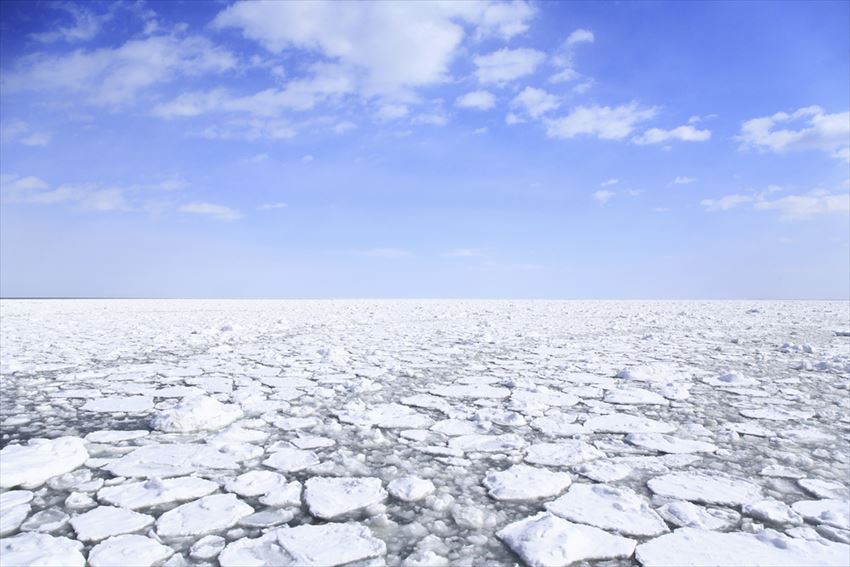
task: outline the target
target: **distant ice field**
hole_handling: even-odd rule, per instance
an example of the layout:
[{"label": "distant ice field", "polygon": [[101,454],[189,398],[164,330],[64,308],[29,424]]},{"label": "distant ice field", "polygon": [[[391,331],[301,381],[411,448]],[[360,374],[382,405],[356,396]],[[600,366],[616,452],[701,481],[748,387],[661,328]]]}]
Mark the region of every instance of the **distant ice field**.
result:
[{"label": "distant ice field", "polygon": [[102,300],[0,300],[0,564],[115,565],[435,566],[696,565],[850,565],[850,302],[762,301]]}]

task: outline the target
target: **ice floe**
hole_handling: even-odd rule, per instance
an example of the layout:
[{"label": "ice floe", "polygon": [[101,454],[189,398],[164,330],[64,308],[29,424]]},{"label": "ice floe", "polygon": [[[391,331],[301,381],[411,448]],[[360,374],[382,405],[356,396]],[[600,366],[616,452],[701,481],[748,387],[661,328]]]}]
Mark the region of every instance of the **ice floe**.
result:
[{"label": "ice floe", "polygon": [[213,398],[206,396],[192,396],[184,399],[173,408],[159,413],[153,418],[151,424],[154,429],[166,432],[190,432],[202,430],[216,430],[224,427],[242,417],[243,413],[239,405],[229,404],[224,404]]},{"label": "ice floe", "polygon": [[383,488],[380,478],[340,477],[312,477],[304,483],[304,500],[310,513],[317,518],[329,520],[368,506],[379,503],[385,500],[388,492]]},{"label": "ice floe", "polygon": [[228,528],[236,524],[240,519],[253,513],[254,509],[233,494],[214,494],[174,508],[162,514],[156,521],[156,531],[159,536],[164,538],[203,535]]},{"label": "ice floe", "polygon": [[193,500],[214,493],[218,488],[218,484],[208,480],[192,476],[162,479],[154,478],[145,481],[133,482],[127,482],[114,486],[102,487],[97,494],[98,500],[113,505],[134,510],[172,503]]},{"label": "ice floe", "polygon": [[83,567],[86,562],[85,558],[82,554],[83,543],[64,537],[38,533],[23,533],[12,537],[0,540],[0,564],[7,566],[70,567]]},{"label": "ice floe", "polygon": [[35,488],[43,484],[50,478],[73,470],[82,465],[90,457],[82,440],[76,437],[61,437],[56,439],[31,439],[27,445],[9,444],[0,451],[0,488],[11,488],[19,486],[25,488]]},{"label": "ice floe", "polygon": [[435,491],[434,483],[429,480],[413,476],[408,476],[395,479],[390,482],[387,487],[388,491],[393,497],[403,501],[410,502],[421,500]]},{"label": "ice floe", "polygon": [[91,567],[151,567],[158,564],[173,555],[174,550],[146,536],[135,534],[113,536],[99,543],[89,552],[88,563]]},{"label": "ice floe", "polygon": [[605,485],[574,484],[569,491],[557,499],[545,505],[548,511],[566,519],[626,535],[648,537],[659,535],[668,531],[666,523],[652,508],[647,500],[628,488]]},{"label": "ice floe", "polygon": [[665,453],[682,453],[711,452],[717,451],[718,447],[711,443],[697,440],[683,439],[664,434],[656,433],[636,433],[627,435],[626,440],[631,444],[642,448]]},{"label": "ice floe", "polygon": [[529,446],[525,456],[525,461],[531,464],[536,464],[550,466],[563,467],[575,465],[606,456],[603,452],[584,442],[576,440],[566,440],[555,443],[540,443]]},{"label": "ice floe", "polygon": [[720,474],[708,474],[696,472],[677,472],[650,479],[647,484],[649,488],[656,494],[668,497],[702,503],[734,506],[746,504],[755,502],[763,498],[761,488],[746,480]]}]

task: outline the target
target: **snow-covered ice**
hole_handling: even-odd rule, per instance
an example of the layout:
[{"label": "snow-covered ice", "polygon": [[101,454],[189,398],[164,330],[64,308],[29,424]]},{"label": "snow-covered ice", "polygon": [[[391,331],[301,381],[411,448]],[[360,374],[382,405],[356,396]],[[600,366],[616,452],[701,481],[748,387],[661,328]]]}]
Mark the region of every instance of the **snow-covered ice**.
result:
[{"label": "snow-covered ice", "polygon": [[662,563],[757,563],[762,555],[777,565],[798,564],[803,553],[828,563],[841,554],[849,565],[850,335],[833,332],[847,327],[847,302],[320,301],[12,300],[0,300],[0,563],[169,565],[308,565],[403,566],[560,565],[575,561],[617,567]]}]

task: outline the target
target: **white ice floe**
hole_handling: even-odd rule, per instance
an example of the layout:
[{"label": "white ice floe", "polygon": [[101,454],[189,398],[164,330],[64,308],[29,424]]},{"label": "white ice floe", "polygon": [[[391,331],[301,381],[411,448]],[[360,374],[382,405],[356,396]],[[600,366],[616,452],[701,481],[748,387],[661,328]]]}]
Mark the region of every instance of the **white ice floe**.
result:
[{"label": "white ice floe", "polygon": [[60,509],[55,507],[47,508],[35,513],[24,521],[20,526],[21,531],[30,531],[46,533],[54,532],[61,529],[68,523],[70,516]]},{"label": "white ice floe", "polygon": [[224,537],[213,535],[207,535],[196,541],[190,549],[189,554],[191,558],[201,560],[211,560],[218,556],[225,547],[227,543]]},{"label": "white ice floe", "polygon": [[296,437],[290,441],[297,448],[305,450],[335,446],[336,442],[334,439],[327,437],[303,435],[305,436]]},{"label": "white ice floe", "polygon": [[31,507],[30,502],[33,498],[33,492],[25,490],[14,490],[0,493],[0,536],[4,536],[16,530],[22,524],[29,514]]},{"label": "white ice floe", "polygon": [[801,516],[785,503],[774,499],[764,499],[750,504],[746,504],[741,508],[744,514],[757,520],[778,524],[795,526],[803,523]]},{"label": "white ice floe", "polygon": [[555,443],[539,443],[529,446],[524,460],[528,463],[541,465],[562,467],[571,466],[606,456],[603,452],[584,442],[576,440],[565,440]]},{"label": "white ice floe", "polygon": [[91,399],[84,404],[81,409],[86,411],[106,413],[141,413],[150,411],[153,407],[153,399],[148,396],[116,396]]},{"label": "white ice floe", "polygon": [[651,507],[646,499],[628,488],[603,485],[574,484],[566,494],[545,505],[548,511],[568,520],[594,526],[606,530],[618,532],[625,535],[651,537],[667,532],[668,528],[664,521]]},{"label": "white ice floe", "polygon": [[392,480],[387,487],[388,492],[395,498],[408,502],[419,501],[426,497],[435,491],[434,483],[429,480],[413,476],[407,476]]},{"label": "white ice floe", "polygon": [[292,481],[280,487],[270,491],[259,498],[260,503],[269,506],[293,506],[297,507],[301,505],[302,484],[298,481]]},{"label": "white ice floe", "polygon": [[50,535],[38,533],[23,533],[13,537],[0,540],[0,565],[6,566],[69,567],[83,567],[86,562],[85,558],[82,554],[83,544],[65,537],[55,537]]},{"label": "white ice floe", "polygon": [[18,486],[25,488],[36,488],[52,477],[71,471],[82,465],[90,457],[83,441],[76,437],[62,437],[55,439],[31,439],[27,445],[9,444],[0,451],[0,488],[12,488]]},{"label": "white ice floe", "polygon": [[510,401],[512,405],[519,408],[536,406],[545,408],[552,407],[564,407],[576,405],[580,400],[577,396],[548,388],[540,387],[535,390],[519,389],[513,391]]},{"label": "white ice floe", "polygon": [[278,508],[268,508],[244,517],[238,521],[239,525],[251,528],[267,528],[290,522],[294,517],[296,513],[292,510],[286,510]]},{"label": "white ice floe", "polygon": [[850,530],[850,501],[834,499],[822,499],[820,500],[813,500],[799,501],[792,504],[793,510],[799,514],[807,521],[818,524],[822,524],[846,530]]},{"label": "white ice floe", "polygon": [[369,477],[312,477],[304,483],[304,500],[310,513],[317,518],[329,520],[346,514],[384,501],[388,494],[383,487],[380,479]]},{"label": "white ice floe", "polygon": [[348,523],[333,523],[320,525],[302,525],[297,527],[276,529],[256,539],[243,538],[228,545],[217,558],[221,567],[260,567],[273,564],[278,567],[332,567],[381,557],[386,554],[386,544],[381,540],[373,536],[369,529],[358,524]]},{"label": "white ice floe", "polygon": [[153,428],[161,431],[182,433],[206,430],[215,430],[223,428],[243,416],[242,409],[236,404],[224,404],[213,398],[206,396],[192,396],[184,399],[171,409],[160,412],[152,419],[151,424]]},{"label": "white ice floe", "polygon": [[667,382],[684,380],[688,377],[679,369],[672,365],[664,363],[651,363],[653,364],[640,365],[621,369],[617,374],[617,378],[633,381],[652,382]]},{"label": "white ice floe", "polygon": [[818,498],[829,499],[850,500],[850,491],[847,486],[837,482],[827,481],[819,479],[801,478],[796,482],[805,490]]},{"label": "white ice floe", "polygon": [[156,521],[156,531],[159,536],[167,538],[171,537],[198,536],[226,529],[234,525],[242,518],[254,513],[254,509],[233,494],[214,494],[186,504],[181,505],[162,514]]},{"label": "white ice floe", "polygon": [[789,410],[779,407],[765,407],[767,408],[744,409],[740,411],[740,414],[746,417],[757,419],[773,421],[800,421],[810,418],[813,414],[809,412],[793,410]]},{"label": "white ice floe", "polygon": [[161,478],[181,476],[205,470],[216,469],[235,469],[239,467],[240,457],[220,450],[210,445],[190,444],[158,444],[142,446],[103,467],[116,476],[153,478]]},{"label": "white ice floe", "polygon": [[262,464],[283,472],[294,472],[318,465],[320,461],[316,454],[311,451],[283,447],[271,454]]},{"label": "white ice floe", "polygon": [[755,502],[763,498],[761,490],[758,486],[746,480],[716,473],[709,474],[698,472],[676,472],[651,479],[647,483],[649,488],[656,494],[667,497],[702,503],[734,506]]},{"label": "white ice floe", "polygon": [[631,557],[636,544],[634,540],[611,534],[595,527],[573,523],[548,513],[540,513],[534,516],[509,524],[495,534],[530,567],[563,567],[579,561]]},{"label": "white ice floe", "polygon": [[275,472],[263,470],[254,470],[242,474],[235,478],[227,481],[224,486],[227,491],[232,492],[244,497],[252,497],[264,495],[273,491],[282,489],[287,483],[285,477]]},{"label": "white ice floe", "polygon": [[846,567],[850,553],[850,546],[836,543],[825,543],[790,537],[772,530],[765,530],[756,534],[739,532],[727,533],[689,528],[681,528],[673,532],[637,546],[636,558],[645,567],[666,567],[670,566],[693,567],[739,567],[743,566],[780,567],[799,567],[803,565],[842,566]]},{"label": "white ice floe", "polygon": [[632,468],[626,464],[600,460],[595,460],[577,465],[574,469],[577,473],[597,482],[605,483],[620,480],[627,477],[632,472]]},{"label": "white ice floe", "polygon": [[147,436],[150,432],[147,430],[103,430],[89,433],[85,437],[85,441],[92,443],[101,443],[105,444],[116,443],[123,441],[138,439]]},{"label": "white ice floe", "polygon": [[513,452],[524,447],[525,443],[524,439],[518,435],[514,434],[489,435],[479,434],[473,434],[471,435],[463,435],[455,437],[449,440],[448,447],[452,449],[467,452],[478,452],[501,453]]},{"label": "white ice floe", "polygon": [[88,556],[88,564],[92,567],[153,567],[173,555],[174,550],[146,536],[135,534],[127,534],[111,537],[93,547]]},{"label": "white ice floe", "polygon": [[503,387],[496,387],[485,384],[456,384],[452,385],[434,387],[430,391],[436,395],[451,398],[472,398],[476,399],[483,398],[496,399],[505,398],[511,395],[511,390]]},{"label": "white ice floe", "polygon": [[165,504],[192,500],[206,496],[218,490],[218,484],[208,480],[192,476],[163,479],[153,478],[145,481],[131,482],[102,488],[96,493],[99,501],[133,510]]},{"label": "white ice floe", "polygon": [[152,516],[135,512],[129,509],[110,506],[99,506],[91,510],[71,518],[70,523],[77,534],[77,538],[83,541],[98,541],[111,536],[136,532],[152,524],[155,520]]},{"label": "white ice floe", "polygon": [[363,404],[358,403],[351,405],[344,410],[337,413],[337,417],[341,422],[353,424],[362,427],[403,428],[428,428],[435,422],[428,416],[420,413],[405,405],[397,404],[380,404],[368,407]]},{"label": "white ice floe", "polygon": [[703,441],[678,438],[666,434],[654,433],[633,433],[626,436],[626,441],[635,446],[655,451],[666,453],[685,453],[708,452],[714,452],[718,450],[717,446],[711,443]]},{"label": "white ice floe", "polygon": [[484,427],[479,423],[467,420],[455,419],[446,419],[434,423],[429,430],[448,436],[455,436],[479,434],[485,433],[490,428]]},{"label": "white ice floe", "polygon": [[620,388],[607,391],[603,399],[607,403],[627,405],[668,405],[669,401],[663,396],[657,393],[641,388]]},{"label": "white ice floe", "polygon": [[613,413],[613,414],[594,416],[587,419],[584,424],[584,428],[588,432],[613,433],[672,433],[676,428],[674,425],[644,417],[621,413]]},{"label": "white ice floe", "polygon": [[725,530],[734,527],[740,521],[740,515],[732,509],[707,508],[682,500],[677,500],[665,504],[657,509],[658,514],[668,522],[677,527],[688,527],[709,530]]},{"label": "white ice floe", "polygon": [[570,474],[563,472],[555,472],[545,469],[519,464],[504,470],[498,471],[494,470],[488,471],[483,481],[484,486],[488,489],[490,496],[498,500],[537,500],[557,496],[570,486],[572,480]]},{"label": "white ice floe", "polygon": [[548,436],[570,436],[579,434],[584,432],[584,427],[580,424],[574,423],[577,416],[569,414],[557,413],[536,418],[530,424],[532,428],[537,430]]}]

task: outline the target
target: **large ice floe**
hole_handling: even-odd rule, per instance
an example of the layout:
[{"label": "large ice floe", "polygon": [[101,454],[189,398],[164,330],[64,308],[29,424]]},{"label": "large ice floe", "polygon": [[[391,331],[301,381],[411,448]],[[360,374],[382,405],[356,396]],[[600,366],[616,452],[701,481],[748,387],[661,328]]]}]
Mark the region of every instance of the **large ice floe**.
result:
[{"label": "large ice floe", "polygon": [[272,566],[423,567],[557,566],[850,565],[850,331],[847,302],[270,301],[0,300],[0,565],[202,567]]}]

